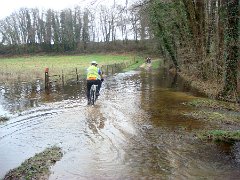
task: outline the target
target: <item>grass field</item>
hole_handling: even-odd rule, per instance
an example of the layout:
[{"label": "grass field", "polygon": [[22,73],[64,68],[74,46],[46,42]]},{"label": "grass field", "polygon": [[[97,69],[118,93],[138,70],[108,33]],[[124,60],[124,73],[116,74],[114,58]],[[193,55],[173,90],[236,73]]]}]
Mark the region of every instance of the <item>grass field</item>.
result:
[{"label": "grass field", "polygon": [[94,54],[92,55],[76,55],[68,56],[64,55],[52,56],[29,56],[25,57],[3,58],[0,59],[1,66],[0,71],[1,79],[0,77],[1,82],[10,81],[15,80],[28,81],[36,79],[44,79],[44,74],[45,68],[49,68],[49,74],[52,75],[73,72],[78,68],[78,73],[83,74],[85,73],[85,69],[90,65],[90,62],[94,60],[97,61],[100,67],[103,65],[118,63],[131,61],[135,58],[138,60],[142,58],[129,54],[122,54],[118,55],[114,54]]}]

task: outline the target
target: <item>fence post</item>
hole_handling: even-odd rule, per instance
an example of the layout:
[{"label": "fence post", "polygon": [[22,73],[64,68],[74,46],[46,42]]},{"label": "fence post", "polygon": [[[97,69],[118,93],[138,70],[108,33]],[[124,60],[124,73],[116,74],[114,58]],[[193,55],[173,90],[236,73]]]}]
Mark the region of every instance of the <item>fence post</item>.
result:
[{"label": "fence post", "polygon": [[48,89],[49,87],[49,73],[48,75],[49,71],[49,68],[45,68],[45,89]]},{"label": "fence post", "polygon": [[79,81],[79,77],[78,72],[76,67],[76,69],[77,81],[77,85]]},{"label": "fence post", "polygon": [[62,72],[62,84],[64,87],[64,78],[63,69]]},{"label": "fence post", "polygon": [[101,69],[103,75],[104,73],[104,66],[102,65],[100,69]]}]

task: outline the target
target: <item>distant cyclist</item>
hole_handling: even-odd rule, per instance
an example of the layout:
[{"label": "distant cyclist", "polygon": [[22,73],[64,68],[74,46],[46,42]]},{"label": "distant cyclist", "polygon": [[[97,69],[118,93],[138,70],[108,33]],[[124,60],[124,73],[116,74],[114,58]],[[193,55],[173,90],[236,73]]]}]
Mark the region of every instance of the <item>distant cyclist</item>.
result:
[{"label": "distant cyclist", "polygon": [[90,96],[90,91],[91,87],[93,84],[98,85],[98,86],[96,94],[97,98],[100,94],[99,94],[101,86],[101,85],[104,79],[103,78],[102,72],[101,72],[100,68],[97,67],[97,65],[98,65],[96,61],[92,61],[91,64],[91,65],[87,70],[87,94],[88,104],[90,104],[89,100]]},{"label": "distant cyclist", "polygon": [[146,63],[149,64],[151,63],[151,58],[149,57],[146,58]]}]

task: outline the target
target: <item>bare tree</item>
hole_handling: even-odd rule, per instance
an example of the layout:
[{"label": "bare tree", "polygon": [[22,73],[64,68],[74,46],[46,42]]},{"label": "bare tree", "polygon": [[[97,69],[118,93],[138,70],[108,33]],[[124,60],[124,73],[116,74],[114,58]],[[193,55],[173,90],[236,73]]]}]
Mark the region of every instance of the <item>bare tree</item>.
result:
[{"label": "bare tree", "polygon": [[46,32],[44,38],[44,43],[48,45],[48,47],[49,49],[52,42],[52,38],[53,40],[52,35],[52,10],[50,9],[48,9],[46,15],[46,24],[45,29],[46,27],[45,32]]},{"label": "bare tree", "polygon": [[83,24],[82,35],[83,47],[85,51],[87,48],[87,44],[89,41],[90,40],[89,35],[89,10],[87,9],[85,9],[83,17]]},{"label": "bare tree", "polygon": [[61,51],[61,45],[60,47],[61,41],[60,26],[59,16],[57,12],[53,12],[52,15],[52,24],[53,36],[53,40],[52,40],[54,45],[54,49],[58,52]]},{"label": "bare tree", "polygon": [[75,38],[74,38],[77,45],[79,46],[80,44],[81,39],[82,25],[82,21],[81,8],[78,6],[76,6],[74,10],[75,10],[74,13],[74,32]]},{"label": "bare tree", "polygon": [[120,6],[120,4],[117,8],[118,12],[117,25],[117,26],[120,30],[121,35],[121,39],[123,40],[127,39],[127,33],[128,35],[127,30],[128,18],[130,17],[126,16],[126,12],[125,14],[126,11],[124,6]]}]

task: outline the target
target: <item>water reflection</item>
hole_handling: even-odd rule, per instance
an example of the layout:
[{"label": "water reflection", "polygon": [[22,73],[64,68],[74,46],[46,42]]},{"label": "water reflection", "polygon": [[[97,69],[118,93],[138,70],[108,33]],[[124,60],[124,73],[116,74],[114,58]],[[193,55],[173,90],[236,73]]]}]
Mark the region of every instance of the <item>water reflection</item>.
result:
[{"label": "water reflection", "polygon": [[167,129],[171,128],[172,130],[181,128],[190,131],[194,129],[198,129],[204,126],[204,123],[190,118],[186,118],[183,114],[186,112],[191,111],[191,108],[184,106],[183,107],[183,103],[190,100],[196,97],[180,92],[179,89],[183,90],[185,87],[184,81],[178,80],[178,75],[172,75],[167,72],[163,69],[159,72],[151,73],[151,74],[143,72],[141,75],[142,81],[143,79],[141,90],[142,95],[141,98],[141,107],[147,111],[152,123],[156,126],[161,126],[161,127],[165,126]]},{"label": "water reflection", "polygon": [[93,108],[93,106],[89,106],[85,116],[86,117],[88,126],[91,131],[95,134],[99,134],[99,130],[103,129],[105,124],[106,118],[101,111],[101,109],[99,103],[101,102],[96,102],[96,104]]},{"label": "water reflection", "polygon": [[44,103],[55,102],[70,99],[80,99],[85,93],[85,83],[83,79],[79,84],[75,82],[70,83],[63,86],[60,84],[51,84],[50,89],[45,89],[43,81],[39,80],[32,83],[21,82],[17,82],[13,84],[0,84],[0,115],[6,114],[7,111],[9,115],[21,112],[30,108],[40,107],[39,106]]}]

